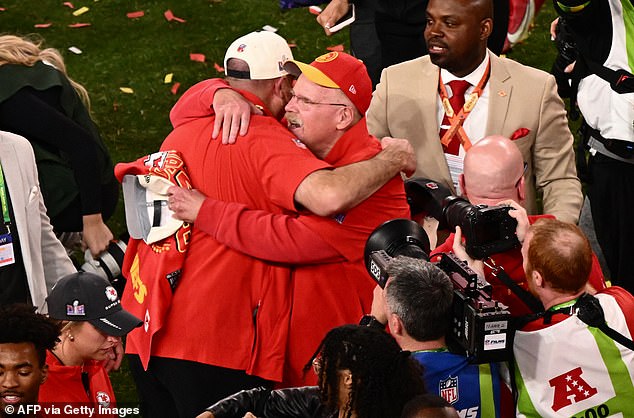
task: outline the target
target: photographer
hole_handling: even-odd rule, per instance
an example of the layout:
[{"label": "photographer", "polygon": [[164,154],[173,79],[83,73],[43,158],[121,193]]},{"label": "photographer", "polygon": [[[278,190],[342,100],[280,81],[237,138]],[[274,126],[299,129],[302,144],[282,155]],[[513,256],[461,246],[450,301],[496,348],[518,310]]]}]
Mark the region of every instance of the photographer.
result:
[{"label": "photographer", "polygon": [[[522,154],[511,140],[501,136],[489,136],[474,144],[466,154],[464,162],[464,173],[459,177],[461,191],[471,204],[495,206],[503,202],[514,205],[517,211],[510,210],[509,215],[520,221],[526,217],[526,213],[521,207],[525,197],[525,184]],[[519,247],[494,254],[487,259],[489,265],[501,266],[509,277],[526,291],[527,286]],[[531,312],[528,306],[493,274],[492,268],[484,266],[485,279],[493,286],[492,298],[501,302],[509,307],[509,311],[515,316],[523,315]],[[603,276],[597,260],[593,255],[592,271],[590,285],[597,290],[605,288]],[[437,247],[432,253],[431,261],[436,261],[441,254],[452,250],[454,242],[454,234],[451,234],[444,243]],[[528,216],[527,222],[531,224],[541,218],[553,218],[549,215]],[[518,218],[520,211],[524,214]]]},{"label": "photographer", "polygon": [[398,256],[388,264],[387,272],[389,277],[384,290],[377,286],[374,292],[372,315],[378,322],[389,325],[390,331],[402,349],[411,351],[413,355],[424,367],[423,376],[428,390],[443,397],[458,411],[460,416],[489,417],[507,417],[512,415],[512,402],[509,389],[502,379],[500,372],[500,365],[496,363],[470,364],[466,356],[450,352],[445,341],[445,337],[449,331],[452,314],[453,285],[446,273],[431,263],[420,259]]},{"label": "photographer", "polygon": [[[634,125],[634,77],[632,73],[632,48],[626,44],[634,36],[633,29],[634,9],[631,1],[609,0],[556,0],[554,6],[560,16],[556,38],[559,54],[553,71],[559,79],[560,94],[570,94],[572,106],[577,105],[585,121],[583,129],[584,137],[580,145],[589,147],[590,153],[587,171],[588,191],[593,219],[598,241],[605,256],[612,281],[634,292],[634,260],[631,256],[631,237],[634,233],[634,225],[630,209],[634,203]],[[578,161],[585,166],[584,149],[578,151]],[[573,72],[566,73],[566,66],[574,62]]]},{"label": "photographer", "polygon": [[[634,351],[618,343],[604,332],[606,325],[613,331],[631,337],[634,333],[634,297],[623,289],[615,286],[599,291],[595,298],[585,293],[592,262],[592,252],[588,240],[577,226],[552,219],[543,219],[529,227],[523,243],[522,252],[529,289],[543,304],[547,311],[516,332],[513,349],[515,358],[515,382],[518,389],[517,416],[565,417],[576,416],[630,416],[632,410],[631,401],[634,396]],[[595,322],[588,320],[588,313],[595,313]],[[593,326],[586,325],[585,321],[592,322]],[[588,304],[599,301],[594,307]]]}]

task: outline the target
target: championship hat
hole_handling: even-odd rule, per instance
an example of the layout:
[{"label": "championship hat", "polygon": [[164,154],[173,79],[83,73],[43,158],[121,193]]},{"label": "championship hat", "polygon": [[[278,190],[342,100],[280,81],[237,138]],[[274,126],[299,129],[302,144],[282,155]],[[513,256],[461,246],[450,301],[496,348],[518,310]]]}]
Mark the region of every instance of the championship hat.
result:
[{"label": "championship hat", "polygon": [[173,218],[173,211],[169,209],[167,189],[175,184],[164,178],[156,175],[147,174],[139,175],[126,174],[123,178],[122,184],[127,228],[131,237],[137,239],[143,239],[148,245],[166,238],[173,234],[183,225],[183,221]]},{"label": "championship hat", "polygon": [[100,330],[108,335],[115,336],[123,336],[142,324],[142,320],[123,309],[116,290],[106,279],[91,273],[83,272],[78,272],[61,277],[56,283],[47,298],[49,316],[54,319],[72,321],[87,321]]},{"label": "championship hat", "polygon": [[[225,75],[235,78],[257,80],[275,79],[287,75],[287,71],[283,68],[283,64],[288,60],[292,60],[293,56],[286,40],[280,36],[272,32],[266,31],[256,31],[243,36],[235,40],[229,47],[226,52],[224,60]],[[235,58],[245,61],[249,67],[249,71],[243,71],[229,70],[227,64],[230,58]]]},{"label": "championship hat", "polygon": [[368,74],[364,63],[360,60],[348,54],[341,52],[331,52],[318,57],[310,64],[306,64],[295,60],[291,60],[284,64],[284,68],[291,74],[298,76],[302,74],[308,78],[312,82],[324,87],[335,88],[339,88],[352,102],[361,114],[365,115],[370,103],[372,92],[372,84]]}]

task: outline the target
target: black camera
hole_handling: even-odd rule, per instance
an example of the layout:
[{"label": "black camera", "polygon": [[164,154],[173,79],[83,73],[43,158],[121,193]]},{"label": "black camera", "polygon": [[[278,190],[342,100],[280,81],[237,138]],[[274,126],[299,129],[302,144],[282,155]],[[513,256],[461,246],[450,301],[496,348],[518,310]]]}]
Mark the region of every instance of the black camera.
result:
[{"label": "black camera", "polygon": [[574,35],[567,26],[565,18],[560,17],[555,30],[556,31],[555,42],[558,52],[554,65],[556,70],[563,73],[566,67],[577,60],[579,54]]},{"label": "black camera", "polygon": [[425,178],[412,178],[404,182],[412,217],[423,211],[439,221],[439,229],[446,229],[455,230],[455,226],[460,226],[466,241],[466,251],[472,258],[483,259],[492,254],[506,251],[519,246],[520,244],[516,236],[517,221],[507,214],[512,207],[506,206],[473,205],[464,198],[453,196],[448,188],[438,183]]},{"label": "black camera", "polygon": [[111,241],[106,250],[101,253],[94,259],[90,250],[86,250],[84,257],[84,263],[79,269],[85,272],[90,272],[106,279],[114,286],[119,295],[122,295],[126,280],[121,274],[121,269],[123,262],[125,251],[127,247],[126,241],[120,239],[115,241]]},{"label": "black camera", "polygon": [[[464,352],[472,363],[483,363],[503,361],[509,359],[510,327],[511,316],[506,306],[491,298],[491,285],[469,268],[466,262],[459,260],[453,253],[443,253],[440,260],[436,265],[448,275],[452,282],[454,289],[451,329],[448,337],[450,342]],[[394,219],[384,223],[373,231],[365,244],[364,257],[366,268],[371,276],[380,286],[384,287],[388,278],[387,267],[391,259],[400,255],[423,259],[429,261],[429,242],[425,232],[419,224],[407,219]]]},{"label": "black camera", "polygon": [[474,205],[462,197],[451,196],[444,198],[443,207],[443,213],[445,220],[452,230],[459,225],[465,238],[465,245],[467,253],[475,259],[483,259],[492,254],[503,252],[521,246],[516,234],[517,221],[508,214],[512,207],[503,205],[498,206]]}]

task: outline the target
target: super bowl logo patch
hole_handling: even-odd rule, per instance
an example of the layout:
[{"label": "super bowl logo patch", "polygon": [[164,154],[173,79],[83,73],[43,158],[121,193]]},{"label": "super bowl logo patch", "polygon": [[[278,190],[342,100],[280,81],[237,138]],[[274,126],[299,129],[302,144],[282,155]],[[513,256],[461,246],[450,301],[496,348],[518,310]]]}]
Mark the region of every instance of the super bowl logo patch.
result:
[{"label": "super bowl logo patch", "polygon": [[98,404],[103,407],[109,407],[111,401],[109,396],[106,392],[100,391],[98,391],[95,397]]},{"label": "super bowl logo patch", "polygon": [[74,300],[72,304],[72,305],[67,304],[66,307],[66,314],[69,316],[85,316],[85,305],[80,303],[78,300]]},{"label": "super bowl logo patch", "polygon": [[452,404],[458,401],[459,396],[458,395],[458,378],[449,376],[446,380],[439,381],[439,390],[440,396],[444,398],[448,402]]},{"label": "super bowl logo patch", "polygon": [[237,52],[241,53],[245,51],[246,45],[244,44],[240,44],[237,49]]},{"label": "super bowl logo patch", "polygon": [[336,215],[333,218],[337,223],[341,224],[344,222],[346,215],[347,214],[341,213]]},{"label": "super bowl logo patch", "polygon": [[118,296],[117,292],[115,288],[111,286],[108,286],[105,290],[105,292],[107,299],[113,302],[117,300]]}]

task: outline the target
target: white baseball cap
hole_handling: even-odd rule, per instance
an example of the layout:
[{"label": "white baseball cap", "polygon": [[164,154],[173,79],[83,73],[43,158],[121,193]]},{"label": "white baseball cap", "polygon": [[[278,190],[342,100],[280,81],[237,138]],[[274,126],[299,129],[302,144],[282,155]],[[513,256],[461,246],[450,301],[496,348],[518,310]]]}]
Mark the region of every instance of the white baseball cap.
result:
[{"label": "white baseball cap", "polygon": [[[272,32],[266,31],[256,31],[243,36],[235,40],[229,47],[226,52],[224,60],[225,75],[241,79],[262,80],[279,78],[288,74],[284,67],[285,62],[294,58],[286,40],[280,36]],[[227,63],[230,58],[235,58],[245,61],[248,65],[250,71],[236,71],[227,69]]]},{"label": "white baseball cap", "polygon": [[126,222],[130,236],[136,239],[142,239],[149,244],[159,241],[173,234],[183,225],[183,221],[174,218],[167,201],[168,197],[167,190],[174,184],[165,178],[151,174],[141,175],[126,174],[123,179],[122,184],[124,198]]}]

